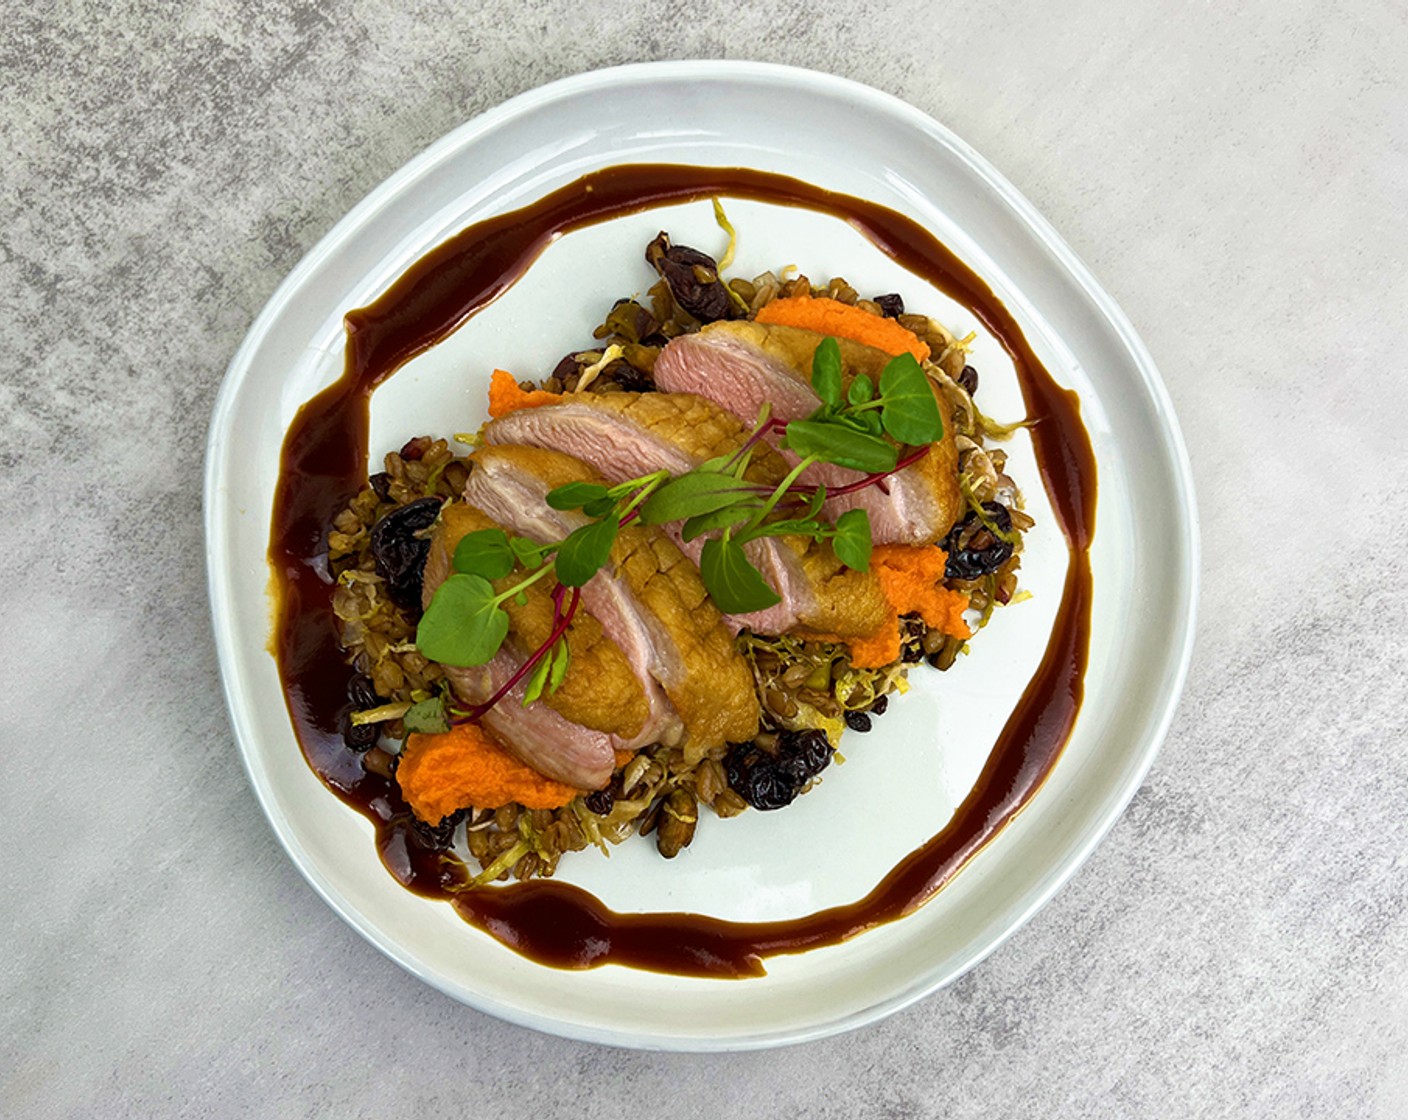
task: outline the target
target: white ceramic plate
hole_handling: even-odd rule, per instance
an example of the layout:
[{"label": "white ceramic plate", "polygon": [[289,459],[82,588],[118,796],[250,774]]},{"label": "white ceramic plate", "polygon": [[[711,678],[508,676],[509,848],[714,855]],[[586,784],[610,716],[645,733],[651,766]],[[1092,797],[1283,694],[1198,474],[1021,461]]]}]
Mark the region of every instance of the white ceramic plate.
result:
[{"label": "white ceramic plate", "polygon": [[[827,1035],[878,1019],[954,979],[991,951],[1054,892],[1089,853],[1135,792],[1169,723],[1191,653],[1197,546],[1191,480],[1176,422],[1152,361],[1123,315],[1044,220],[988,164],[932,119],[886,94],[826,75],[759,64],[695,62],[633,66],[582,75],[527,93],[459,128],[398,171],[337,225],[277,290],[233,360],[211,422],[205,506],[212,608],[228,703],[249,776],[279,839],[313,887],[362,935],[416,976],[474,1007],[548,1032],[622,1045],[693,1050],[765,1047]],[[368,823],[323,789],[300,755],[269,652],[268,531],[282,435],[298,407],[341,373],[344,312],[371,302],[413,261],[468,223],[527,204],[588,171],[627,161],[745,166],[789,175],[897,209],[924,224],[981,275],[1014,314],[1055,378],[1079,392],[1100,470],[1090,666],[1082,715],[1052,776],[1023,813],[923,910],[839,946],[767,961],[767,977],[748,981],[688,979],[615,967],[568,973],[534,965],[461,921],[449,907],[405,892],[378,863]],[[692,847],[668,864],[641,840],[620,845],[608,861],[589,851],[565,858],[559,872],[619,911],[688,910],[746,922],[798,916],[864,896],[902,856],[940,830],[966,793],[1042,652],[1059,599],[1067,557],[1024,436],[1016,437],[1010,466],[1038,519],[1021,572],[1035,599],[1001,612],[952,673],[914,672],[915,690],[893,705],[872,735],[847,738],[847,762],[786,811],[719,821],[706,814]],[[537,376],[583,340],[612,298],[648,287],[642,247],[662,227],[681,242],[718,251],[722,240],[706,203],[664,208],[575,232],[555,242],[510,292],[379,388],[372,405],[371,460],[416,434],[473,430],[482,419],[487,378],[494,365]],[[734,200],[727,209],[742,238],[734,276],[795,262],[815,280],[842,274],[864,293],[900,290],[909,306],[979,336],[971,360],[981,373],[984,411],[1000,417],[1023,413],[1011,363],[967,312],[901,269],[841,221],[805,211]]]}]

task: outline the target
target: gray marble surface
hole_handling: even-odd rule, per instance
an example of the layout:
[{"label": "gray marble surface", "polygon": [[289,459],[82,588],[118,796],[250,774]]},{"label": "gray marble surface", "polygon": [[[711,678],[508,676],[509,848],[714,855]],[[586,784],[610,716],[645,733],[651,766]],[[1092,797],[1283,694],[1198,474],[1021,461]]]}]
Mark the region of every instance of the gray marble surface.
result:
[{"label": "gray marble surface", "polygon": [[[0,610],[0,727],[8,776],[0,796],[0,1113],[6,1116],[393,1115],[1128,1116],[1400,1117],[1408,1113],[1408,738],[1404,337],[1408,335],[1408,18],[1401,3],[1002,3],[628,4],[412,5],[204,2],[76,3],[6,6],[0,43],[0,540],[8,563]],[[1054,222],[1128,312],[1161,365],[1184,425],[1200,492],[1205,549],[1199,645],[1187,693],[1167,744],[1126,816],[1071,884],[990,960],[955,985],[873,1029],[776,1053],[696,1058],[615,1051],[543,1037],[464,1010],[386,962],[315,898],[273,840],[233,752],[207,619],[199,486],[206,421],[227,360],[279,280],[350,205],[418,150],[467,117],[546,80],[604,64],[669,57],[748,57],[826,69],[880,86],[935,114],[989,157]]]}]

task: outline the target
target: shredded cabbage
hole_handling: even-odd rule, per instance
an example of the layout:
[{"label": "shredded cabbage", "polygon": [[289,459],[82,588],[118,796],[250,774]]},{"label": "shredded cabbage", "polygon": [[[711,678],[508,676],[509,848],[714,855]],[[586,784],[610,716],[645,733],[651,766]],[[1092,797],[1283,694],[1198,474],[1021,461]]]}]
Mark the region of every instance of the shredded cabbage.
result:
[{"label": "shredded cabbage", "polygon": [[579,393],[585,391],[606,366],[621,358],[624,352],[624,347],[619,344],[614,343],[609,346],[598,360],[582,370],[578,384],[575,391]]}]

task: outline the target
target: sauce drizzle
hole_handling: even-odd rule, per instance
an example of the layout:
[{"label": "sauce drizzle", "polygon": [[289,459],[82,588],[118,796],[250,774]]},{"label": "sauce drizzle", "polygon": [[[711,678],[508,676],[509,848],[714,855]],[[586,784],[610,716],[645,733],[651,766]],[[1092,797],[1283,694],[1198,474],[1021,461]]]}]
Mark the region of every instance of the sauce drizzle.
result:
[{"label": "sauce drizzle", "polygon": [[[1083,696],[1092,591],[1088,550],[1094,527],[1097,470],[1075,393],[1058,386],[1035,355],[1014,318],[977,275],[915,221],[884,207],[782,176],[748,169],[646,164],[617,166],[591,173],[522,209],[474,224],[418,260],[373,305],[348,313],[345,373],[301,408],[286,434],[274,504],[269,559],[280,590],[276,629],[277,661],[292,722],[308,763],[332,791],[375,823],[380,858],[397,880],[418,894],[450,901],[462,918],[533,961],[562,968],[588,968],[608,963],[691,976],[742,977],[762,975],[764,958],[838,943],[920,908],[1031,799],[1053,766],[1072,729]],[[1016,367],[1041,473],[1071,555],[1060,607],[1043,659],[1002,731],[974,788],[943,830],[901,861],[866,897],[793,920],[741,924],[688,913],[616,914],[582,889],[550,879],[462,892],[463,870],[420,842],[394,780],[367,772],[339,733],[351,671],[343,659],[334,623],[326,550],[327,523],[366,484],[369,398],[376,387],[409,359],[443,339],[518,280],[554,238],[574,229],[659,206],[716,196],[738,197],[811,209],[843,218],[901,265],[968,307],[999,340]]]}]

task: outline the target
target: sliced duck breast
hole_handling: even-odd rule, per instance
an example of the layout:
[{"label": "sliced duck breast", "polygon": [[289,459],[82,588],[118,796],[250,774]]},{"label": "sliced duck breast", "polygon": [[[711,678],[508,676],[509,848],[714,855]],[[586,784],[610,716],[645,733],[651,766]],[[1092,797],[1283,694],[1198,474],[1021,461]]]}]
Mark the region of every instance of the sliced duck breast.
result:
[{"label": "sliced duck breast", "polygon": [[[759,711],[750,670],[706,592],[696,569],[664,533],[653,527],[631,524],[621,528],[607,566],[582,587],[582,603],[634,664],[647,666],[649,675],[661,685],[683,723],[686,756],[698,759],[710,748],[751,738],[758,731]],[[484,446],[473,454],[474,468],[466,485],[466,499],[514,532],[541,542],[558,541],[588,520],[579,511],[555,511],[545,502],[548,491],[572,481],[603,481],[602,477],[581,461],[559,452],[517,445]]]},{"label": "sliced duck breast", "polygon": [[[584,791],[601,789],[610,782],[615,766],[615,741],[613,736],[576,724],[542,701],[523,705],[527,677],[514,685],[479,721],[480,725],[516,757],[541,774]],[[473,667],[445,667],[456,696],[467,705],[481,704],[493,696],[523,664],[524,654],[504,647],[486,664]]]},{"label": "sliced duck breast", "polygon": [[[579,609],[565,635],[571,656],[568,670],[559,687],[525,708],[526,680],[518,682],[479,722],[512,753],[541,773],[581,789],[599,789],[611,779],[617,751],[636,749],[656,739],[646,692],[626,658],[590,614]],[[487,701],[550,636],[553,623],[551,588],[540,582],[525,590],[525,603],[507,602],[511,634],[491,662],[477,667],[444,666],[446,674],[460,702],[469,707]],[[451,574],[454,549],[466,532],[498,526],[480,511],[460,501],[445,507],[435,530],[424,570],[423,599],[427,606],[437,588]],[[503,591],[522,577],[521,571],[495,583]]]},{"label": "sliced duck breast", "polygon": [[[798,328],[745,321],[711,323],[697,333],[677,337],[665,346],[655,362],[654,377],[660,389],[704,395],[751,425],[764,404],[770,404],[774,418],[785,421],[804,418],[821,405],[809,382],[812,354],[825,336]],[[833,519],[852,507],[867,510],[875,543],[933,544],[944,536],[963,511],[957,476],[957,452],[952,423],[942,395],[935,391],[946,418],[943,438],[920,460],[885,480],[884,490],[876,485],[828,499],[824,511]],[[876,383],[891,354],[847,340],[839,340],[843,363],[843,381],[846,388],[857,374],[867,373]],[[814,464],[802,476],[805,481],[825,484],[830,491],[862,479],[863,473],[829,464]]]},{"label": "sliced duck breast", "polygon": [[[493,445],[518,444],[558,450],[591,463],[609,482],[618,483],[663,469],[679,475],[714,457],[730,455],[742,448],[750,431],[737,417],[713,402],[692,393],[624,393],[571,395],[558,405],[515,411],[486,426],[483,439]],[[724,618],[733,631],[746,627],[758,633],[781,634],[800,626],[844,637],[871,634],[885,619],[886,601],[874,577],[844,567],[827,542],[791,536],[753,540],[744,547],[750,559],[781,597],[781,603],[764,610]],[[747,474],[751,480],[771,486],[781,481],[787,470],[786,462],[767,444],[759,444]],[[696,567],[705,539],[682,540],[680,523],[662,527]]]}]

